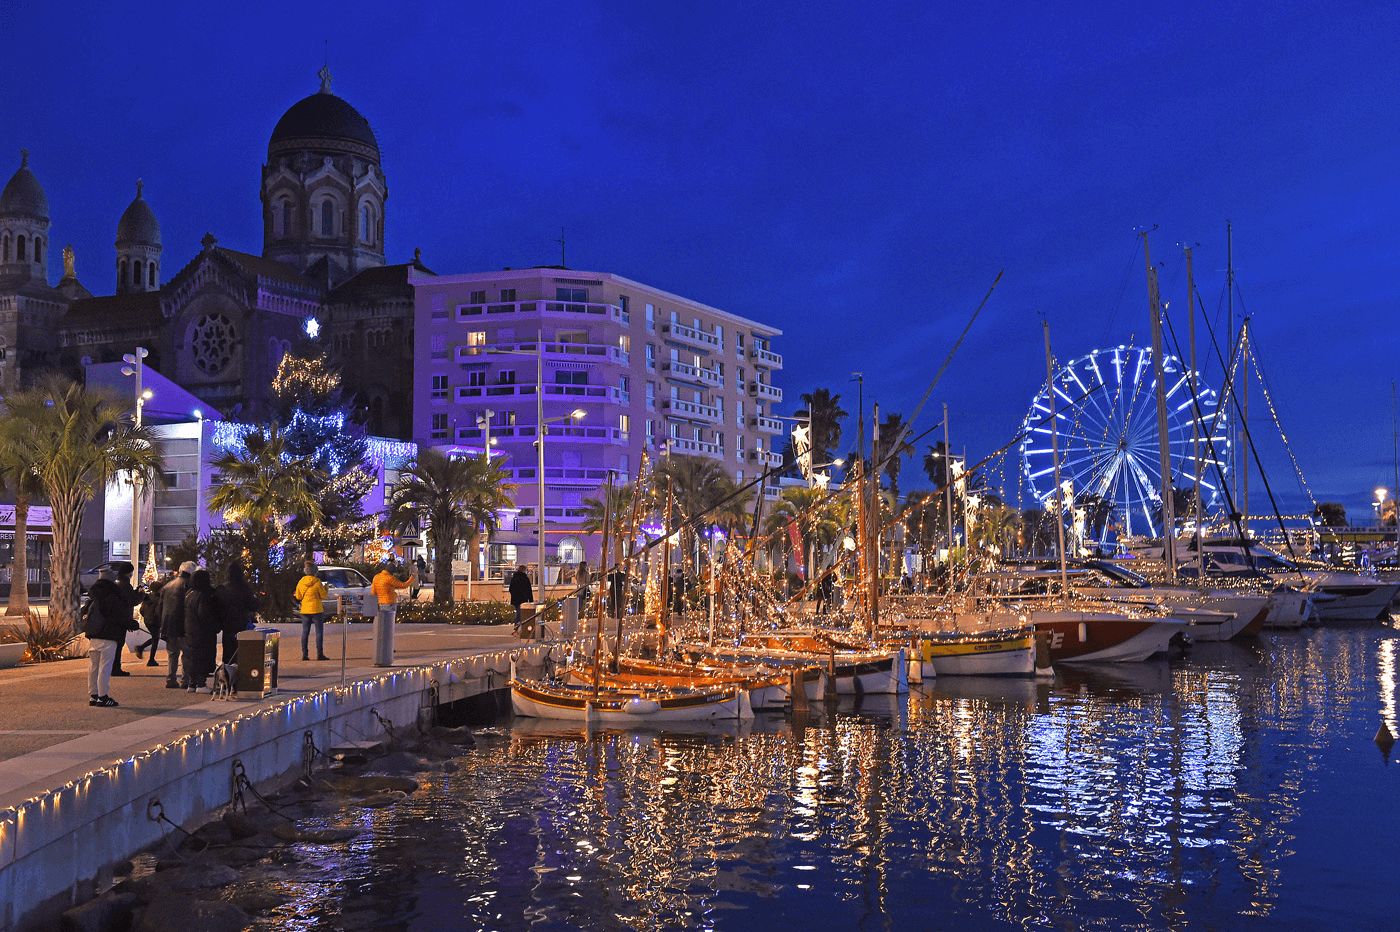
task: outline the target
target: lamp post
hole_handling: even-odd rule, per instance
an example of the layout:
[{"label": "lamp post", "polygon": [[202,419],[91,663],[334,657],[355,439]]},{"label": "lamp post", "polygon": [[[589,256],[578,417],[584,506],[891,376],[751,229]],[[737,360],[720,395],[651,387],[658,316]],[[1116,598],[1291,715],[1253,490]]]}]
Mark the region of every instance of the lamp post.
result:
[{"label": "lamp post", "polygon": [[[483,432],[483,449],[488,465],[490,461],[492,440],[490,435],[491,419],[497,413],[492,409],[486,408],[476,415],[476,423]],[[484,580],[489,578],[490,556],[490,523],[485,527],[483,548],[486,556],[486,566],[483,576]],[[470,601],[472,595],[473,572],[469,570],[467,580],[467,594]],[[471,554],[473,564],[479,564],[479,554]]]},{"label": "lamp post", "polygon": [[[143,391],[142,381],[143,369],[143,359],[149,355],[148,349],[138,346],[133,353],[123,355],[123,361],[128,364],[122,367],[121,372],[125,375],[134,376],[135,416],[135,427],[140,428],[142,424],[142,410],[145,401],[153,395],[150,391]],[[130,544],[130,557],[134,568],[133,577],[140,581],[139,562],[140,497],[139,483],[136,475],[133,471],[132,480],[132,528]]]},{"label": "lamp post", "polygon": [[1383,527],[1383,506],[1388,494],[1388,489],[1381,487],[1377,487],[1374,491],[1375,502],[1373,503],[1376,510],[1377,524]]},{"label": "lamp post", "polygon": [[545,493],[544,470],[544,439],[548,432],[548,424],[566,420],[572,421],[586,417],[586,411],[576,408],[567,414],[547,419],[543,418],[542,379],[537,389],[540,393],[540,399],[537,406],[538,417],[535,441],[538,453],[538,544],[538,581],[539,597],[543,599],[545,580],[544,560],[545,556],[545,527],[544,504]]},{"label": "lamp post", "polygon": [[196,506],[194,520],[194,532],[196,540],[200,537],[200,530],[202,510],[202,489],[203,485],[202,464],[202,445],[204,418],[202,410],[197,408],[192,411],[197,423],[197,453],[194,478]]}]

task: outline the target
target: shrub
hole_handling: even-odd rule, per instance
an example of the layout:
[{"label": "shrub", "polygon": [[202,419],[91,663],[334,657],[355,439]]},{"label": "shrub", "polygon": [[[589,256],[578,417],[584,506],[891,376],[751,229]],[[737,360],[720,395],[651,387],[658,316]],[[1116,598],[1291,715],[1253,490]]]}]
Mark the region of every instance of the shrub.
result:
[{"label": "shrub", "polygon": [[[493,601],[477,601],[442,604],[417,601],[400,603],[396,617],[397,623],[435,623],[465,625],[492,625],[513,624],[515,620],[515,608],[508,603]],[[546,621],[557,621],[561,615],[558,600],[547,603],[543,616]]]},{"label": "shrub", "polygon": [[25,625],[11,624],[0,626],[0,634],[6,642],[25,642],[28,646],[25,659],[29,662],[36,663],[69,659],[82,656],[81,641],[68,626],[57,619],[41,615],[36,611],[30,610]]}]

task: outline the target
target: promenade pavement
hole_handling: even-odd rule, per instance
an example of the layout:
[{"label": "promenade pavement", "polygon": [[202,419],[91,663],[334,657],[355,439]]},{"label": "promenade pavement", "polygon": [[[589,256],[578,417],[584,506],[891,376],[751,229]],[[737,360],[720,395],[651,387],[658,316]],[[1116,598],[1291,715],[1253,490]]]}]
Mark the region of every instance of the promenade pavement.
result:
[{"label": "promenade pavement", "polygon": [[[110,693],[121,705],[115,709],[88,706],[87,658],[0,669],[0,809],[8,807],[106,764],[196,730],[218,720],[237,717],[260,700],[212,701],[210,696],[166,688],[166,652],[160,649],[156,668],[124,649],[123,666],[132,676],[112,679]],[[300,624],[275,625],[281,633],[278,691],[280,696],[312,692],[340,684],[343,634],[346,682],[383,674],[386,669],[372,665],[372,625],[325,625],[325,651],[332,661],[300,660]],[[407,667],[432,664],[467,655],[496,651],[520,645],[509,626],[413,625],[396,625],[394,667]],[[313,631],[310,654],[315,655]]]}]

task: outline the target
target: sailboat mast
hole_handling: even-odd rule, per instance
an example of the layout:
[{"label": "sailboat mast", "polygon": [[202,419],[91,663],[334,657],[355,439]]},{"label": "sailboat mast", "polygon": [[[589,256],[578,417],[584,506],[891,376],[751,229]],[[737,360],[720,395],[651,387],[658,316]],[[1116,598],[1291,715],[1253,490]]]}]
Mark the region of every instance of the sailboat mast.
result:
[{"label": "sailboat mast", "polygon": [[1192,402],[1194,486],[1194,516],[1198,579],[1203,579],[1204,574],[1203,527],[1202,466],[1200,455],[1200,429],[1202,412],[1199,408],[1198,375],[1196,352],[1195,298],[1192,251],[1190,246],[1184,248],[1186,261],[1188,294],[1188,323],[1190,350],[1190,387]]},{"label": "sailboat mast", "polygon": [[870,528],[866,536],[867,542],[871,552],[869,581],[871,596],[869,620],[871,637],[877,637],[879,624],[880,572],[880,488],[878,451],[879,443],[879,406],[876,402],[873,406],[871,446],[871,461],[873,468],[871,472],[871,493]]},{"label": "sailboat mast", "polygon": [[1156,270],[1148,267],[1149,298],[1152,324],[1152,346],[1158,430],[1162,518],[1165,562],[1169,579],[1174,579],[1176,572],[1175,529],[1172,470],[1166,403],[1165,369],[1163,355],[1161,302]]},{"label": "sailboat mast", "polygon": [[[951,555],[954,544],[953,539],[953,508],[952,491],[953,487],[952,474],[951,451],[949,444],[949,420],[947,403],[943,403],[944,452],[944,463],[945,490],[948,544],[948,552],[951,572]],[[1400,494],[1400,483],[1397,487],[1397,494]],[[951,593],[951,575],[949,580]]]},{"label": "sailboat mast", "polygon": [[1161,305],[1157,277],[1151,264],[1147,230],[1139,234],[1143,241],[1152,328],[1151,332],[1159,446],[1160,497],[1162,510],[1162,529],[1164,544],[1164,556],[1169,578],[1175,578],[1175,526],[1172,496],[1172,477],[1167,423],[1161,321]]},{"label": "sailboat mast", "polygon": [[1048,321],[1043,321],[1043,325],[1047,378],[1047,395],[1051,409],[1050,428],[1056,509],[1055,522],[1057,533],[1062,590],[1062,597],[1068,595],[1068,588],[1062,494],[1057,438],[1058,430],[1058,405],[1055,398],[1053,365],[1048,325]]},{"label": "sailboat mast", "polygon": [[1247,425],[1249,414],[1250,348],[1249,320],[1246,316],[1242,323],[1240,340],[1241,366],[1241,406],[1240,448],[1243,455],[1243,468],[1240,473],[1241,485],[1240,507],[1242,536],[1249,538],[1249,470],[1250,452],[1248,448],[1249,436]]}]

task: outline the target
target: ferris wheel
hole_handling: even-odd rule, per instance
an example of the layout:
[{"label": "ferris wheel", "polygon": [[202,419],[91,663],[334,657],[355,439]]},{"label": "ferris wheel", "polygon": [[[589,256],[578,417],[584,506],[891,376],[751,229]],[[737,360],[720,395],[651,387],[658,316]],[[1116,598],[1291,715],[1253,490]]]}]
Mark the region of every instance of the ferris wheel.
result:
[{"label": "ferris wheel", "polygon": [[[1123,535],[1158,536],[1161,528],[1161,466],[1155,378],[1150,348],[1117,347],[1097,350],[1064,366],[1034,398],[1023,426],[1021,457],[1024,478],[1036,500],[1049,510],[1054,509],[1054,469],[1051,430],[1055,430],[1065,499],[1081,506],[1088,502],[1112,512],[1104,526],[1113,525]],[[1196,405],[1192,403],[1190,369],[1174,356],[1163,357],[1166,386],[1167,434],[1171,473],[1175,488],[1190,488],[1197,470],[1192,439]],[[1229,428],[1214,391],[1203,384],[1198,374],[1195,383],[1202,423],[1200,447],[1202,505],[1208,510],[1220,502],[1220,481],[1229,459]]]}]

